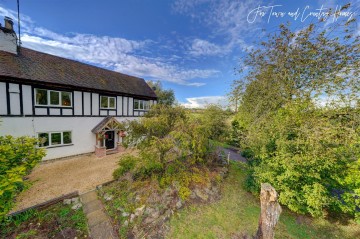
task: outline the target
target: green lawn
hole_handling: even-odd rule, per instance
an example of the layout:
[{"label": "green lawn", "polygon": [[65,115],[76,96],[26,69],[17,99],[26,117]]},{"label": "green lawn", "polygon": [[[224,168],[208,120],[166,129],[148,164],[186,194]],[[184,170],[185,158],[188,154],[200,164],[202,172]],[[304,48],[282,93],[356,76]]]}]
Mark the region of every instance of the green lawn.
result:
[{"label": "green lawn", "polygon": [[[214,204],[190,206],[182,210],[173,216],[169,223],[171,229],[166,238],[173,238],[229,238],[240,233],[255,234],[257,228],[258,218],[260,211],[260,201],[242,188],[245,178],[245,171],[244,166],[240,163],[232,163],[229,176],[225,181],[223,195],[222,199]],[[290,212],[283,207],[283,212],[280,218],[280,222],[277,226],[276,231],[276,238],[324,238],[328,239],[335,238],[340,238],[349,239],[360,238],[360,225],[350,221],[345,223],[335,222],[331,223],[324,219],[314,219],[302,216],[299,217],[295,214]]]}]

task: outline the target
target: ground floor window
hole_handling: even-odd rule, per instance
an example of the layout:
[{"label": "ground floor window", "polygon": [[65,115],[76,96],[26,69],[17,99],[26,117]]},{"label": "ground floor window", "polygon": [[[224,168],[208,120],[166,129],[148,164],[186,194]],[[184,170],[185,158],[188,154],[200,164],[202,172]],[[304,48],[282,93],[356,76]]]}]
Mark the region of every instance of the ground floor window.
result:
[{"label": "ground floor window", "polygon": [[64,131],[62,132],[42,132],[38,133],[39,145],[41,147],[47,147],[56,146],[67,145],[72,144],[72,132],[70,131]]}]

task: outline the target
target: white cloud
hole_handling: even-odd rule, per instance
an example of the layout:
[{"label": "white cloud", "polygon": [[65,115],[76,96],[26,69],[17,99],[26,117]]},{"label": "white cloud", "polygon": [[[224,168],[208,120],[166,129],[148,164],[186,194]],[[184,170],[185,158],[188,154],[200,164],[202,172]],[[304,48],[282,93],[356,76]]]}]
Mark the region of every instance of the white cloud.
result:
[{"label": "white cloud", "polygon": [[203,108],[210,104],[215,104],[219,105],[223,107],[227,107],[228,106],[228,102],[226,97],[224,96],[203,96],[205,97],[200,97],[186,98],[187,102],[181,103],[181,105],[187,108]]},{"label": "white cloud", "polygon": [[242,1],[224,0],[177,0],[173,5],[174,12],[187,15],[205,25],[209,27],[215,35],[219,35],[224,37],[224,45],[217,45],[203,40],[197,39],[193,41],[190,51],[190,54],[195,56],[210,55],[216,55],[222,51],[229,52],[234,49],[239,49],[243,51],[253,47],[251,44],[247,44],[244,36],[252,38],[251,36],[255,37],[259,37],[254,30],[258,29],[257,23],[251,24],[247,23],[247,16],[250,11],[258,6],[261,2],[261,0],[246,0]]},{"label": "white cloud", "polygon": [[201,56],[206,55],[204,56],[219,55],[223,55],[229,53],[231,49],[230,48],[226,46],[224,47],[211,43],[208,41],[200,39],[196,39],[194,40],[193,40],[189,53],[194,56]]},{"label": "white cloud", "polygon": [[[155,80],[167,81],[183,85],[196,86],[201,86],[206,84],[199,82],[193,82],[197,79],[205,79],[215,75],[219,72],[213,69],[189,69],[179,66],[175,63],[170,61],[164,56],[155,58],[141,54],[145,52],[149,55],[156,55],[151,53],[151,49],[155,49],[153,40],[138,41],[121,38],[76,33],[68,34],[62,34],[56,33],[44,28],[36,26],[29,16],[23,15],[21,17],[22,34],[21,38],[23,46],[39,51],[104,67],[113,70],[148,79]],[[0,6],[0,16],[8,16],[17,20],[16,12],[4,8]]]}]

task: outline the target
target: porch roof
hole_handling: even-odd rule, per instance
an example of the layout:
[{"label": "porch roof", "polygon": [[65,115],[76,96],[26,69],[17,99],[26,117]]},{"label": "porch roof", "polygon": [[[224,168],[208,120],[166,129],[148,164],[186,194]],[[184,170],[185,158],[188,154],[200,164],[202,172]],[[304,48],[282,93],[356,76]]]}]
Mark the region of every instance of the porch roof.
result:
[{"label": "porch roof", "polygon": [[117,121],[115,117],[111,116],[108,116],[105,118],[97,125],[92,129],[92,132],[96,134],[101,132],[113,130],[117,131],[121,130],[121,125],[119,121]]}]

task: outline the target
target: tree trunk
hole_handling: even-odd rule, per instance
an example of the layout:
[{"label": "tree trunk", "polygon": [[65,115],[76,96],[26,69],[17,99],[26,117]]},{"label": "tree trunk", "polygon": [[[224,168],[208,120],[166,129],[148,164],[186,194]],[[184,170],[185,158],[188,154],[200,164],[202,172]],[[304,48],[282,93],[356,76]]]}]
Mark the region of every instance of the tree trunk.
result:
[{"label": "tree trunk", "polygon": [[255,239],[273,239],[275,232],[275,227],[279,219],[280,215],[282,211],[281,207],[278,202],[278,195],[274,188],[268,183],[263,183],[265,184],[261,184],[261,192],[260,196],[261,204],[261,212],[259,222],[258,230]]}]

